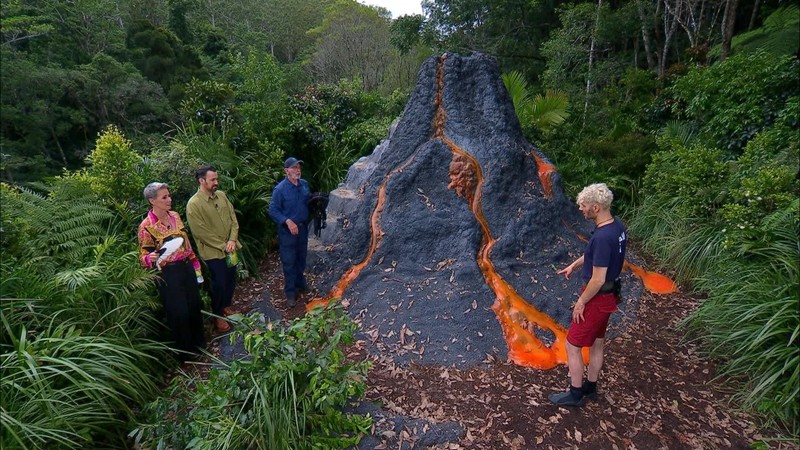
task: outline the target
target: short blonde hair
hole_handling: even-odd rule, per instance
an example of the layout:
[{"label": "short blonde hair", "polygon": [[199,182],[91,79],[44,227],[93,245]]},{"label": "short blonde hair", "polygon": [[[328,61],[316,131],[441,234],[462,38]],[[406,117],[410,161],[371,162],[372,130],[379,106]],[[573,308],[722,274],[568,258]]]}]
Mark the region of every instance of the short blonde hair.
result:
[{"label": "short blonde hair", "polygon": [[592,203],[597,204],[604,209],[609,209],[613,200],[613,194],[605,183],[596,183],[585,187],[577,196],[577,204],[586,203]]}]

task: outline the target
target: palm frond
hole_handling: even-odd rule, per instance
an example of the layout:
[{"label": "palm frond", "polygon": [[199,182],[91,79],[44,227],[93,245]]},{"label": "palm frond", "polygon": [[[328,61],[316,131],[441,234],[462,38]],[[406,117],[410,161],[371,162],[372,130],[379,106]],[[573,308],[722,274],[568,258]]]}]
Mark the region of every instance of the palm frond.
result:
[{"label": "palm frond", "polygon": [[543,132],[548,132],[554,128],[564,123],[569,116],[569,100],[567,95],[564,91],[548,90],[544,96],[537,94],[531,102],[530,113],[530,120],[537,128]]},{"label": "palm frond", "polygon": [[520,122],[523,122],[530,110],[531,106],[531,99],[528,90],[528,84],[523,74],[517,71],[513,71],[502,75],[503,82],[510,96]]},{"label": "palm frond", "polygon": [[694,142],[697,136],[697,129],[688,123],[675,120],[670,120],[658,133],[663,137],[671,140],[675,140],[683,146],[688,147]]}]

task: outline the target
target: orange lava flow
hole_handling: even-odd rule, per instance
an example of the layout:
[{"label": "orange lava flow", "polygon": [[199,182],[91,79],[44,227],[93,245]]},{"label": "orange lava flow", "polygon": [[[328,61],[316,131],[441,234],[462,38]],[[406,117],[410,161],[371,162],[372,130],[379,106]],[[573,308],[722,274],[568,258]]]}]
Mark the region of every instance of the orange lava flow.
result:
[{"label": "orange lava flow", "polygon": [[[644,287],[649,291],[656,294],[669,294],[677,291],[677,287],[673,280],[659,273],[647,271],[641,267],[626,260],[623,265],[623,270],[627,270],[642,280]],[[580,240],[588,242],[587,238],[579,233],[575,233]],[[574,232],[565,221],[563,222],[569,231]]]},{"label": "orange lava flow", "polygon": [[383,211],[385,204],[385,192],[388,179],[388,175],[379,189],[376,206],[371,215],[370,220],[372,233],[369,248],[363,260],[359,263],[351,267],[339,280],[329,292],[325,298],[316,298],[306,305],[306,311],[325,306],[334,298],[340,298],[343,294],[345,290],[358,276],[363,269],[368,263],[377,248],[382,235],[380,224],[380,216]]},{"label": "orange lava flow", "polygon": [[305,308],[307,311],[328,305],[332,299],[341,297],[348,286],[358,277],[361,272],[368,264],[378,247],[383,234],[380,224],[380,218],[384,209],[386,200],[386,188],[388,183],[392,176],[403,171],[408,164],[414,159],[415,153],[399,167],[384,176],[383,182],[379,188],[378,195],[375,208],[370,217],[371,238],[369,247],[367,253],[361,262],[351,267],[339,280],[329,292],[325,298],[316,298],[307,304]]},{"label": "orange lava flow", "polygon": [[[446,114],[442,102],[443,78],[443,65],[440,61],[437,77],[438,90],[436,99],[437,113],[434,121],[435,137],[440,138],[453,153],[453,159],[450,165],[450,183],[448,188],[454,190],[458,196],[466,200],[480,226],[483,236],[482,243],[477,262],[485,278],[487,284],[496,296],[492,309],[497,316],[506,339],[509,351],[509,358],[518,365],[543,369],[548,369],[567,362],[565,343],[566,339],[566,329],[547,315],[539,311],[522,298],[516,290],[499,275],[490,258],[491,250],[496,241],[492,237],[488,223],[482,211],[481,197],[483,177],[481,169],[477,160],[444,135],[444,125]],[[531,328],[534,326],[551,331],[555,337],[554,343],[549,347],[542,342]]]},{"label": "orange lava flow", "polygon": [[538,170],[538,176],[542,185],[544,193],[546,198],[552,198],[553,193],[552,184],[552,175],[557,172],[556,166],[548,162],[540,155],[533,150],[532,154],[537,164]]},{"label": "orange lava flow", "polygon": [[[508,357],[518,365],[539,369],[550,369],[561,363],[567,363],[567,353],[565,345],[567,334],[567,330],[547,315],[532,306],[509,284],[500,275],[495,268],[490,256],[496,240],[492,238],[490,229],[482,210],[481,201],[481,190],[483,175],[477,161],[452,141],[446,138],[441,138],[453,153],[453,161],[450,165],[451,170],[450,179],[455,180],[466,178],[475,181],[473,194],[462,195],[457,185],[451,182],[451,188],[455,188],[458,195],[468,201],[483,234],[483,238],[478,256],[478,264],[489,288],[494,292],[496,297],[492,309],[495,313],[508,343]],[[549,348],[538,338],[531,328],[533,326],[549,330],[555,335],[555,341]],[[467,177],[451,172],[455,167],[468,172]]]},{"label": "orange lava flow", "polygon": [[[489,226],[482,211],[481,200],[482,173],[478,162],[452,141],[443,137],[443,142],[450,148],[454,155],[451,165],[451,180],[466,178],[452,172],[453,168],[461,168],[469,173],[468,179],[475,178],[474,191],[463,196],[457,188],[457,194],[469,202],[472,211],[481,228],[483,235],[482,243],[477,262],[486,280],[487,284],[496,296],[492,309],[497,316],[506,338],[509,351],[509,358],[518,365],[543,369],[550,369],[561,363],[566,363],[566,329],[547,315],[539,311],[522,298],[520,294],[498,274],[490,258],[491,250],[496,241],[492,238]],[[556,339],[551,347],[547,347],[532,330],[532,326],[550,330]]]},{"label": "orange lava flow", "polygon": [[628,269],[633,274],[641,279],[645,288],[649,291],[656,294],[669,294],[677,291],[677,287],[673,281],[664,275],[654,272],[647,271],[639,266],[631,263],[626,260],[623,266],[624,269]]}]

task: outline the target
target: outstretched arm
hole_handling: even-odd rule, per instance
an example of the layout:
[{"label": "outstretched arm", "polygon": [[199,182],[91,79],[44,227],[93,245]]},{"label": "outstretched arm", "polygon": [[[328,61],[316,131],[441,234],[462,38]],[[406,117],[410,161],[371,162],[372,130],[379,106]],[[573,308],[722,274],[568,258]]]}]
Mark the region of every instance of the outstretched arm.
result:
[{"label": "outstretched arm", "polygon": [[569,280],[574,270],[581,267],[584,263],[584,257],[583,255],[577,259],[572,263],[565,268],[557,272],[559,274],[564,274],[567,280]]}]

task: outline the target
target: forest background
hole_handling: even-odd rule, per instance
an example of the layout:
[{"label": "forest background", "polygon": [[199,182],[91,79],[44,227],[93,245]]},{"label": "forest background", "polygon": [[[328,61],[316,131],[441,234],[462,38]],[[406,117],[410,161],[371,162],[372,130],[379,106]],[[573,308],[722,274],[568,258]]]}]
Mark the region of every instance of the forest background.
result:
[{"label": "forest background", "polygon": [[[174,364],[162,342],[152,275],[137,266],[135,230],[147,207],[140,193],[146,182],[168,182],[179,213],[196,188],[191,169],[205,161],[220,169],[221,185],[236,206],[244,248],[242,278],[256,272],[260,260],[274,249],[274,229],[266,213],[272,187],[282,178],[282,159],[292,154],[306,161],[304,173],[316,191],[332,191],[355,159],[370,153],[402,112],[422,60],[437,53],[481,51],[497,58],[526,136],[556,164],[570,196],[590,182],[607,182],[615,192],[617,212],[624,216],[636,241],[670,270],[685,289],[702,293],[706,300],[683,324],[688,338],[699,340],[708,357],[719,361],[720,380],[732,384],[738,404],[797,440],[800,355],[798,348],[799,169],[798,2],[763,0],[632,0],[628,1],[496,0],[424,0],[423,14],[392,19],[388,11],[347,0],[73,0],[6,0],[0,5],[1,57],[0,143],[2,278],[2,448],[125,448],[145,406],[160,395],[159,379]],[[181,439],[203,448],[192,436],[214,437],[196,416],[194,429],[183,429]],[[307,428],[356,425],[336,417]],[[316,397],[309,408],[337,409]],[[340,374],[330,385],[344,386],[349,378]],[[326,446],[345,445],[346,441],[326,440]],[[160,439],[140,432],[136,439]]]}]

